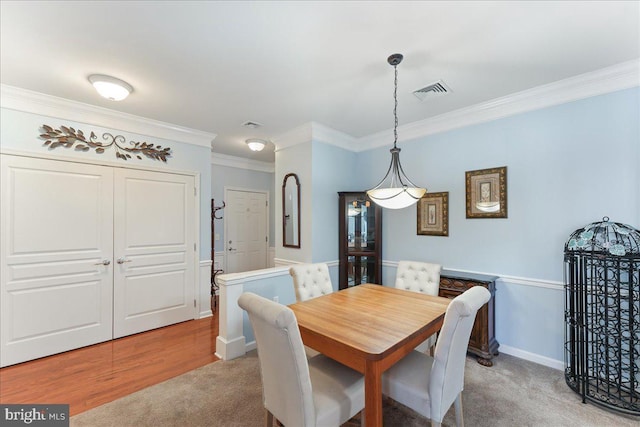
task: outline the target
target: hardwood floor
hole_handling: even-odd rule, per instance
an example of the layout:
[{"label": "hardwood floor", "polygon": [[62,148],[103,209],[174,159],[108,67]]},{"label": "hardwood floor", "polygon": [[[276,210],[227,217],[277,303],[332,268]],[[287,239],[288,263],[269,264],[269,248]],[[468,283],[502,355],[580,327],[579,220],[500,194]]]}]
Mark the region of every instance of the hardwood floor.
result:
[{"label": "hardwood floor", "polygon": [[9,404],[31,403],[38,404],[64,403],[70,405],[70,415],[74,415],[132,393],[139,390],[218,360],[215,354],[215,341],[218,334],[218,314],[214,313],[213,317],[190,321],[39,359],[0,369],[0,403]]}]

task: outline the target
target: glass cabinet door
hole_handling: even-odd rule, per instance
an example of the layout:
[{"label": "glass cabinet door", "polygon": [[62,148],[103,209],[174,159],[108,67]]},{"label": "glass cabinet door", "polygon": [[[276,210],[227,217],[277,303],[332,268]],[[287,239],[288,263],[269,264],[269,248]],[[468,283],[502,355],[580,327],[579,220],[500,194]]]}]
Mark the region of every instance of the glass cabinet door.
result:
[{"label": "glass cabinet door", "polygon": [[341,289],[363,283],[380,283],[381,273],[381,210],[369,199],[364,192],[340,192],[340,199],[340,285]]}]

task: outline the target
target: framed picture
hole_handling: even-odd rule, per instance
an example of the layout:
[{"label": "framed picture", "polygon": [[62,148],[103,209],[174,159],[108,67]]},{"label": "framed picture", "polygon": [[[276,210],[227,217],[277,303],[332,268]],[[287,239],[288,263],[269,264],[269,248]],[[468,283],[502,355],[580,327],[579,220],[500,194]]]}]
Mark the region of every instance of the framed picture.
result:
[{"label": "framed picture", "polygon": [[417,235],[448,236],[448,192],[439,192],[437,193],[427,193],[417,202]]},{"label": "framed picture", "polygon": [[507,166],[495,168],[471,171],[466,171],[466,218],[507,218]]}]

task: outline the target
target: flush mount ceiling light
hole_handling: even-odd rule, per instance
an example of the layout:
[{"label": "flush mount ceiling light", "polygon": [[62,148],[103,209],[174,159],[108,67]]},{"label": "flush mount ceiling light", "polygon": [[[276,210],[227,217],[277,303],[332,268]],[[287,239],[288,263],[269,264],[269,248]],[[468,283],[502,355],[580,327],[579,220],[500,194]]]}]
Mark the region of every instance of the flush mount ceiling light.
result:
[{"label": "flush mount ceiling light", "polygon": [[123,100],[133,91],[133,87],[127,83],[119,79],[109,76],[96,74],[88,76],[88,79],[92,84],[100,95],[110,100],[117,101]]},{"label": "flush mount ceiling light", "polygon": [[393,54],[387,59],[388,63],[394,67],[395,74],[394,85],[394,142],[393,147],[390,151],[392,156],[390,165],[386,174],[376,187],[367,191],[368,196],[377,204],[384,208],[397,209],[405,208],[414,204],[425,194],[426,189],[418,187],[409,180],[402,168],[399,157],[400,150],[397,146],[397,128],[398,124],[397,107],[397,96],[398,76],[397,65],[403,60],[403,55],[399,54]]},{"label": "flush mount ceiling light", "polygon": [[245,142],[252,151],[262,151],[265,146],[267,141],[260,139],[247,139]]}]

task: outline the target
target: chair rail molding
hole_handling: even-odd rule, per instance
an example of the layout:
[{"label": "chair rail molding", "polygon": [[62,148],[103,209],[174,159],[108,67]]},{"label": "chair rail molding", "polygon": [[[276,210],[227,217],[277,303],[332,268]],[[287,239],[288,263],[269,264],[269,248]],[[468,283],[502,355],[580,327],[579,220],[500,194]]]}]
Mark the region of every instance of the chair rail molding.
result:
[{"label": "chair rail molding", "polygon": [[[564,286],[563,282],[532,278],[528,278],[513,276],[503,275],[499,273],[468,270],[443,265],[443,270],[451,270],[463,273],[477,274],[493,276],[498,276],[497,282],[505,285],[512,284],[536,287],[564,291]],[[398,261],[383,261],[383,267],[397,268],[398,264]]]}]

